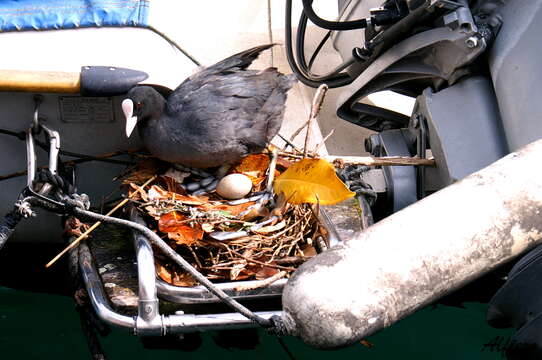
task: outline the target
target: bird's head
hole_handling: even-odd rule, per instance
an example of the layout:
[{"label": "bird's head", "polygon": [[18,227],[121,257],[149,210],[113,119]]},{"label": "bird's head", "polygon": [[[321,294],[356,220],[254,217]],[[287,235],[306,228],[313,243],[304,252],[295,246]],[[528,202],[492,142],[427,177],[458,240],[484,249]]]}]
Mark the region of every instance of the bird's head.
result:
[{"label": "bird's head", "polygon": [[151,120],[159,119],[164,109],[166,101],[163,96],[152,87],[150,86],[136,86],[127,93],[126,99],[122,101],[122,108],[126,121],[126,136],[129,137],[138,123],[142,123]]}]

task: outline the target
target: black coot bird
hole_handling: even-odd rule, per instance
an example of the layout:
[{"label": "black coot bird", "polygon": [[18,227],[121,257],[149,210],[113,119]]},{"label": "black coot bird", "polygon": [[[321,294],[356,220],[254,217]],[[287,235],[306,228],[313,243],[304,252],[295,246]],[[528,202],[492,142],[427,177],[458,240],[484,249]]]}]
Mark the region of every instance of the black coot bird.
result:
[{"label": "black coot bird", "polygon": [[280,74],[275,67],[259,71],[246,69],[262,52],[274,45],[268,44],[249,49],[234,55],[216,64],[201,70],[187,79],[166,98],[151,86],[138,86],[130,90],[122,104],[122,108],[126,119],[126,133],[129,137],[137,123],[140,136],[147,149],[158,158],[171,163],[198,168],[208,168],[231,164],[249,154],[263,150],[280,129],[284,114],[286,94],[295,82],[295,76]]}]

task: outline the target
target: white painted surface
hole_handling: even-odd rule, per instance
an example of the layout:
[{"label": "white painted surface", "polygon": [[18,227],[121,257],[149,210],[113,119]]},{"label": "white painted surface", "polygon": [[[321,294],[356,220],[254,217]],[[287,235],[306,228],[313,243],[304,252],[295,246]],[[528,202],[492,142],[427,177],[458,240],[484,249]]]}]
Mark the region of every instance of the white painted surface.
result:
[{"label": "white painted surface", "polygon": [[[0,34],[0,47],[4,50],[0,62],[0,69],[50,70],[76,72],[84,65],[106,65],[124,67],[146,71],[150,76],[147,82],[159,84],[173,88],[198,68],[192,62],[157,35],[145,29],[124,28],[120,29],[88,29],[38,32],[6,33]],[[152,0],[149,18],[150,24],[169,36],[204,65],[210,65],[234,53],[260,44],[269,42],[267,0],[247,0],[225,1],[216,0],[190,1]],[[335,133],[326,143],[334,155],[363,155],[363,140],[368,132],[337,118],[335,114],[336,95],[340,90],[329,91],[319,120],[326,135],[333,129]],[[310,104],[314,90],[298,83],[290,93],[285,118],[281,134],[289,135],[308,119]],[[273,0],[271,4],[271,17],[273,42],[284,44],[284,1]],[[340,62],[340,57],[327,45],[315,65],[315,71],[327,71]],[[315,0],[314,6],[319,15],[333,20],[337,15],[337,1]],[[383,106],[397,108],[400,112],[409,113],[409,106],[388,95],[376,95],[369,100]],[[286,60],[283,47],[278,45],[273,51],[273,65],[286,74],[291,72]],[[307,32],[307,47],[310,54],[322,37],[322,30],[311,26]],[[253,68],[263,68],[271,65],[271,56],[268,52],[255,62]],[[319,127],[315,126],[311,138],[310,147],[320,143],[322,136]],[[301,1],[294,1],[294,13],[292,22],[296,25],[300,10]],[[303,133],[294,142],[300,146],[304,141]],[[321,152],[327,153],[324,146]]]}]

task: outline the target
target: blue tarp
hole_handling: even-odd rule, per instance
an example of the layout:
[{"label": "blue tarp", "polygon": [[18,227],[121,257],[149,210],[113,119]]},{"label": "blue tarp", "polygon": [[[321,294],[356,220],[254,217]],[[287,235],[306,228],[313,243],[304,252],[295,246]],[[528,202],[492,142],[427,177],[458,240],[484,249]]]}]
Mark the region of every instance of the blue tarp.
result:
[{"label": "blue tarp", "polygon": [[37,30],[69,29],[83,27],[125,26],[142,27],[148,26],[149,1],[145,0],[0,0],[0,32],[12,31]]}]

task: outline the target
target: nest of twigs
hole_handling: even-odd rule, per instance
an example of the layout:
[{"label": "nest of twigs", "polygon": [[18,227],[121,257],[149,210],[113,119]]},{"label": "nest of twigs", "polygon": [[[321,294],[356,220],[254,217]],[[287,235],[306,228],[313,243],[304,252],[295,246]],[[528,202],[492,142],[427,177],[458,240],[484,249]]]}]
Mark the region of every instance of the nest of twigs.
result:
[{"label": "nest of twigs", "polygon": [[[213,191],[201,196],[190,195],[185,189],[186,184],[199,180],[198,176],[177,170],[164,172],[160,162],[151,159],[139,165],[124,182],[129,185],[132,199],[147,221],[149,227],[154,230],[199,271],[208,278],[218,282],[286,277],[301,264],[316,253],[327,242],[327,232],[318,217],[318,205],[303,204],[295,205],[289,203],[283,196],[271,195],[256,199],[257,195],[269,190],[269,176],[274,177],[287,169],[296,159],[285,153],[278,155],[275,168],[270,170],[271,153],[250,155],[231,169],[230,173],[241,173],[249,177],[253,184],[252,191],[244,198],[250,200],[243,203],[228,201]],[[197,283],[179,268],[155,252],[158,276],[168,283],[179,286],[193,286]],[[138,185],[154,175],[159,176],[143,189]]]}]

